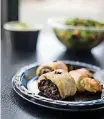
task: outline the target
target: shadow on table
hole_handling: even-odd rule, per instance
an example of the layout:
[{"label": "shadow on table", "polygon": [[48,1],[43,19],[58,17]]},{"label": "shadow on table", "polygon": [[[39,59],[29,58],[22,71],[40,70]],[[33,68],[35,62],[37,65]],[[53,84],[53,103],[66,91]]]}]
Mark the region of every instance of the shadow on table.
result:
[{"label": "shadow on table", "polygon": [[25,64],[26,63],[24,62],[29,63],[31,62],[31,63],[36,61],[37,59],[37,52],[36,51],[32,52],[26,52],[13,50],[12,49],[11,54],[10,60],[12,64],[17,63],[19,64],[20,62],[20,64],[23,63]]},{"label": "shadow on table", "polygon": [[99,66],[99,64],[95,58],[94,57],[92,53],[90,53],[92,52],[88,50],[82,51],[80,51],[74,52],[70,50],[66,50],[66,51],[62,53],[58,58],[57,56],[57,59],[62,60],[70,60],[83,62],[95,65]]},{"label": "shadow on table", "polygon": [[82,112],[71,112],[59,111],[46,108],[41,107],[31,103],[25,100],[20,97],[12,90],[11,93],[11,98],[13,103],[15,103],[15,105],[16,105],[21,109],[27,113],[35,117],[41,118],[44,119],[44,118],[47,119],[45,118],[54,119],[65,119],[63,118],[67,119],[71,117],[74,119],[76,119],[76,117],[81,119],[84,119],[85,117],[88,118],[93,116],[93,119],[102,119],[103,113],[104,110],[100,110],[96,112],[98,113],[95,113],[95,111],[91,112],[83,112],[83,114],[82,116]]}]

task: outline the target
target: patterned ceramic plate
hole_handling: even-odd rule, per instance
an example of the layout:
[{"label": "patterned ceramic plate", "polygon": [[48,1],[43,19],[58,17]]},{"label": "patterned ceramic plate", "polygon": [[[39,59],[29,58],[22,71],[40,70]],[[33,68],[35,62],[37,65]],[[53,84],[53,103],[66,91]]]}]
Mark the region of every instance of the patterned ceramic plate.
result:
[{"label": "patterned ceramic plate", "polygon": [[[84,93],[76,94],[75,96],[68,98],[67,98],[63,100],[56,100],[50,99],[46,97],[40,93],[37,87],[37,81],[38,77],[35,74],[36,70],[39,65],[38,63],[33,63],[35,64],[31,64],[20,69],[15,75],[12,80],[12,84],[13,88],[17,94],[21,96],[21,97],[34,104],[36,104],[45,107],[59,110],[74,111],[84,111],[91,110],[104,109],[104,92],[103,88],[101,93],[94,94],[88,93]],[[101,69],[99,67],[92,65],[80,62],[68,61],[63,61],[70,69],[70,65],[74,69],[85,67],[86,68],[93,73],[95,73],[101,71]],[[97,78],[99,78],[100,74],[99,73],[99,77],[97,74]]]}]

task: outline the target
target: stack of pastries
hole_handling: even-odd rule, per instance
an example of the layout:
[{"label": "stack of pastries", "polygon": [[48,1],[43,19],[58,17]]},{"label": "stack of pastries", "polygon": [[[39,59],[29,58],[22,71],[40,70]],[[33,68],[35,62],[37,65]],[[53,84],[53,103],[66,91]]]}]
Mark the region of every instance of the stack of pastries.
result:
[{"label": "stack of pastries", "polygon": [[102,91],[101,90],[101,86],[99,82],[94,79],[93,80],[93,75],[88,70],[84,68],[73,70],[72,70],[68,72],[68,67],[64,63],[60,61],[55,61],[57,62],[52,62],[45,64],[40,65],[37,69],[36,74],[39,76],[38,81],[38,89],[46,96],[52,99],[63,99],[67,97],[72,96],[76,94],[76,92],[83,92],[85,91],[94,93]]}]

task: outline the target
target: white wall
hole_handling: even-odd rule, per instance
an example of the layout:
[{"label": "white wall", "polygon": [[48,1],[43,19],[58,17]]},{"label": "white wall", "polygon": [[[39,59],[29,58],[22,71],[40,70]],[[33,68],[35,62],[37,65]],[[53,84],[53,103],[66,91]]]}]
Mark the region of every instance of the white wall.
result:
[{"label": "white wall", "polygon": [[41,23],[43,24],[47,23],[47,19],[50,17],[67,16],[84,16],[82,17],[87,16],[92,18],[96,18],[99,19],[104,20],[104,0],[20,0],[20,20],[25,22],[36,23]]}]

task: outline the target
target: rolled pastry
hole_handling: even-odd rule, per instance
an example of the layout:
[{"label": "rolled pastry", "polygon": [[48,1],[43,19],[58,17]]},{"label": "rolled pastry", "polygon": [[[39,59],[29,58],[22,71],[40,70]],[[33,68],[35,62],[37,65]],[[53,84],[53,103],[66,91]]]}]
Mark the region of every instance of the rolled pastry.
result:
[{"label": "rolled pastry", "polygon": [[64,99],[65,97],[72,96],[76,93],[77,89],[74,79],[69,75],[69,73],[60,69],[56,70],[52,72],[47,73],[40,76],[38,80],[38,87],[40,91],[41,92],[48,97],[54,99]]},{"label": "rolled pastry", "polygon": [[86,75],[76,70],[72,70],[74,71],[70,71],[69,74],[74,78],[77,88],[77,89],[79,92],[83,91],[94,92],[95,93],[101,91],[101,86],[99,82],[94,79],[93,79],[87,76],[92,76],[90,75]]},{"label": "rolled pastry", "polygon": [[83,79],[84,90],[85,89],[87,91],[97,93],[95,92],[100,92],[101,90],[101,86],[99,82],[94,79],[88,78],[87,77]]},{"label": "rolled pastry", "polygon": [[80,73],[82,76],[87,77],[93,77],[92,73],[90,73],[87,69],[83,68],[78,69],[76,71]]},{"label": "rolled pastry", "polygon": [[41,75],[46,73],[51,72],[57,69],[63,69],[64,71],[68,71],[68,69],[66,65],[65,63],[64,65],[64,63],[60,61],[55,61],[57,62],[52,62],[45,64],[40,65],[37,69],[36,71],[36,75],[40,76]]},{"label": "rolled pastry", "polygon": [[83,83],[82,83],[84,76],[80,74],[80,73],[75,70],[70,71],[69,73],[73,78],[75,81],[77,87],[77,91],[81,92],[86,90],[84,88],[83,86]]}]

